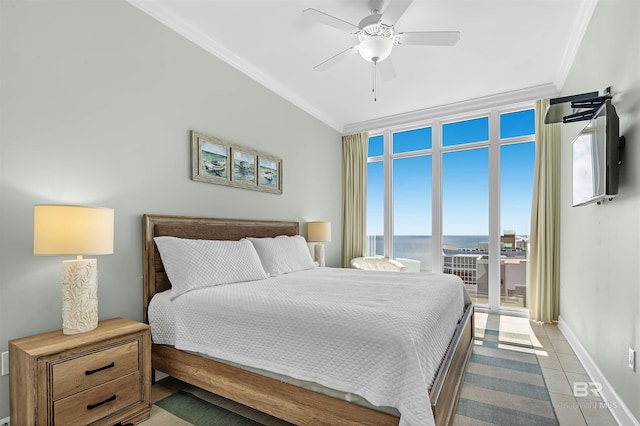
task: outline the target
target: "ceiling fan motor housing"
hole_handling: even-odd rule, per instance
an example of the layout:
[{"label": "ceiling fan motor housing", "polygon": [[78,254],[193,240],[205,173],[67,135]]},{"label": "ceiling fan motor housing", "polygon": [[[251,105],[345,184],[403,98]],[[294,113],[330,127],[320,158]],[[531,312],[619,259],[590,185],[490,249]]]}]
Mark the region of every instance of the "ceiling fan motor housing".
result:
[{"label": "ceiling fan motor housing", "polygon": [[363,19],[359,25],[361,29],[357,34],[360,42],[359,48],[359,52],[363,59],[375,63],[382,61],[388,57],[393,49],[395,34],[393,26],[388,26],[380,22],[380,14],[373,14]]}]

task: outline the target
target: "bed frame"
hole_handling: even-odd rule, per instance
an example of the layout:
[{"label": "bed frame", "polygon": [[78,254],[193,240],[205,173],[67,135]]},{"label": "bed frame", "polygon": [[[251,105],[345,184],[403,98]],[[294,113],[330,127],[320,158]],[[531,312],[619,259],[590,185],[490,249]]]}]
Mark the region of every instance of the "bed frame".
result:
[{"label": "bed frame", "polygon": [[[203,357],[179,350],[171,346],[152,344],[152,368],[163,372],[173,377],[247,406],[298,425],[398,425],[398,417],[286,383]],[[160,256],[153,240],[155,236],[171,236],[196,239],[238,240],[244,237],[269,237],[299,234],[299,226],[297,222],[243,220],[161,215],[143,215],[144,261],[144,316],[147,323],[147,309],[153,294],[169,289],[171,285],[164,270]],[[436,425],[449,425],[453,422],[465,371],[472,350],[474,337],[473,304],[466,307],[430,392],[430,399]]]}]

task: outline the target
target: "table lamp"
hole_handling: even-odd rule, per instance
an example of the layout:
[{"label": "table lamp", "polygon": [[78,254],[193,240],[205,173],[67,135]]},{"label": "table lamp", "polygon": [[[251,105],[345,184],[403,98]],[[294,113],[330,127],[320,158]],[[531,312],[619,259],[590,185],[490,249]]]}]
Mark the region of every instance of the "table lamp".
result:
[{"label": "table lamp", "polygon": [[331,242],[331,222],[309,222],[307,225],[308,237],[308,241],[315,243],[314,250],[314,260],[318,262],[319,266],[325,266],[324,242]]},{"label": "table lamp", "polygon": [[63,334],[68,335],[82,333],[95,329],[98,323],[97,278],[97,259],[83,259],[82,255],[100,255],[113,253],[114,228],[114,209],[64,205],[35,205],[34,210],[34,255],[47,255],[54,256],[77,255],[76,260],[66,260],[62,262],[62,306]]}]

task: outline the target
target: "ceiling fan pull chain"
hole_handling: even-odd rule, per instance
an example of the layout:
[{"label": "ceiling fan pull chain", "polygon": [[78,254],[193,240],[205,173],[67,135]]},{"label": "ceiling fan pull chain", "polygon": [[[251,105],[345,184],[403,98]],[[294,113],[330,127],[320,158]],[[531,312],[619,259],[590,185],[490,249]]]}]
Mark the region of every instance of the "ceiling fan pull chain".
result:
[{"label": "ceiling fan pull chain", "polygon": [[377,102],[377,78],[376,80],[377,74],[377,61],[374,61],[373,64],[373,86],[372,91],[374,95],[374,102]]}]

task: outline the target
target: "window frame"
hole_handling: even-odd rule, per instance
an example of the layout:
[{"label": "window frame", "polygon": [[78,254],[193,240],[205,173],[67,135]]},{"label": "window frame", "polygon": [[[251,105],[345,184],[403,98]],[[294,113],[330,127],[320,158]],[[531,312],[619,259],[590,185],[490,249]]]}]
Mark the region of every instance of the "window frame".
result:
[{"label": "window frame", "polygon": [[[432,272],[442,272],[444,268],[442,250],[443,234],[442,163],[443,154],[481,148],[488,148],[489,188],[488,201],[489,263],[488,267],[489,281],[489,296],[487,309],[491,312],[507,311],[522,314],[528,312],[526,308],[510,308],[501,306],[500,281],[501,194],[500,179],[500,146],[536,141],[535,134],[504,138],[500,138],[500,115],[535,109],[534,101],[514,104],[450,115],[377,129],[369,131],[369,138],[383,136],[383,155],[366,158],[368,162],[383,162],[383,177],[384,223],[383,228],[384,256],[392,258],[394,254],[393,169],[394,160],[425,155],[430,155],[432,163],[432,198],[431,202],[432,214]],[[445,124],[477,119],[484,117],[488,118],[488,140],[447,146],[442,145],[442,129]],[[393,154],[393,134],[431,126],[431,148]]]}]

